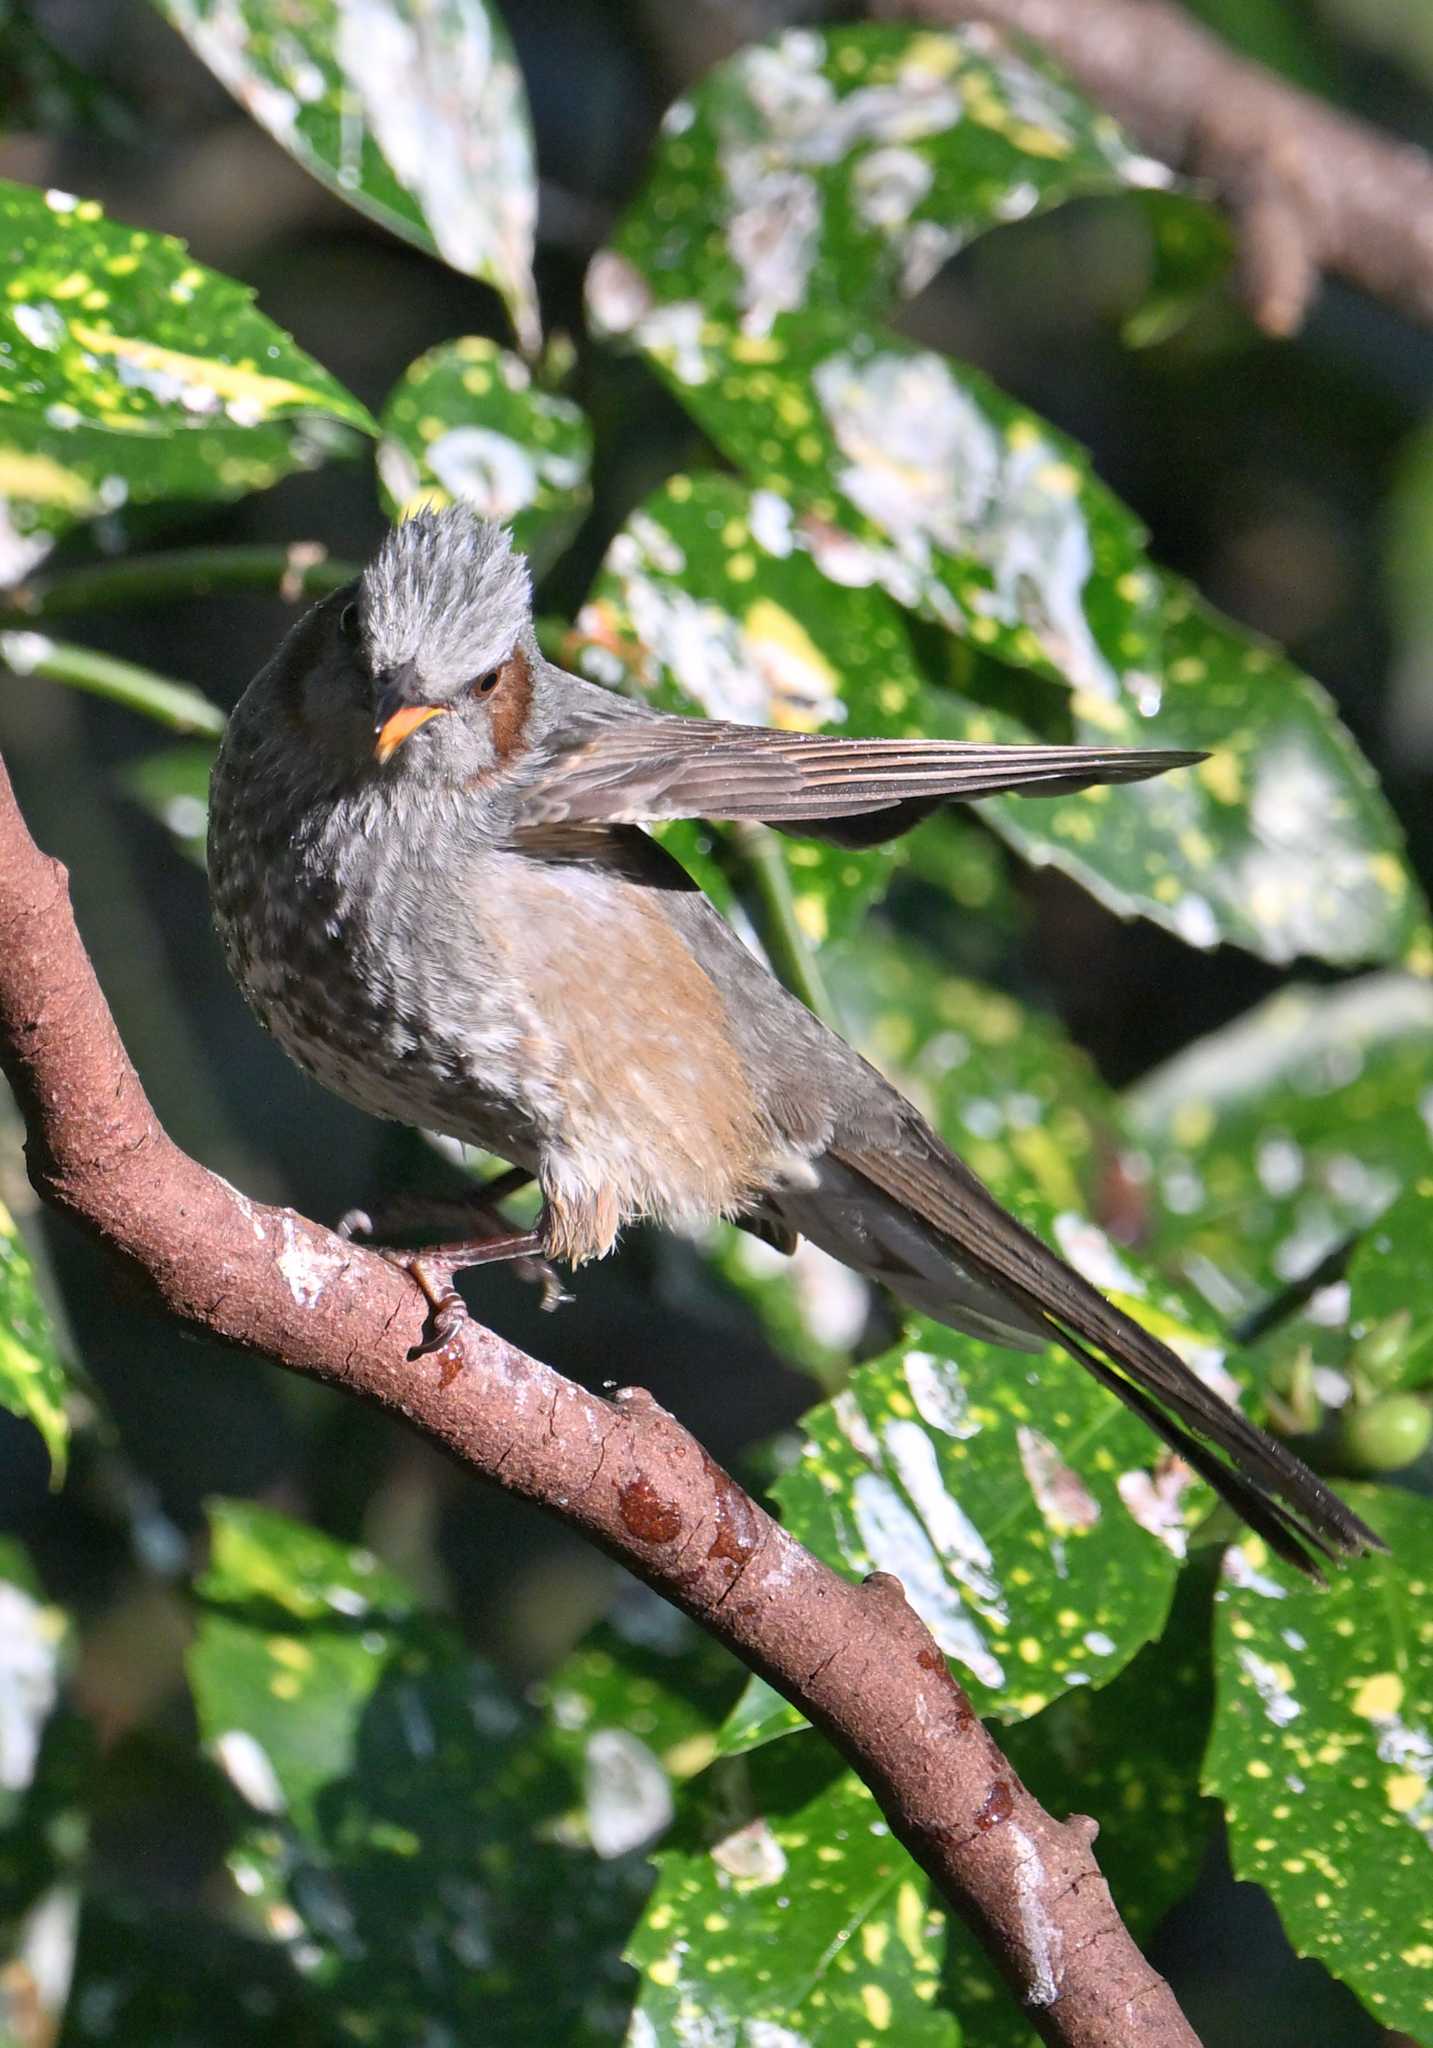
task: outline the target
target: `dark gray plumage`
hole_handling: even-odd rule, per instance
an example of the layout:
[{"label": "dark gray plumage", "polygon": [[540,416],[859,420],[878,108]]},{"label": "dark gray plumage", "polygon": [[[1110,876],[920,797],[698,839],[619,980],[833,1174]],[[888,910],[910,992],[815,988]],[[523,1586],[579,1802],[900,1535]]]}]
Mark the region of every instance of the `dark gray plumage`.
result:
[{"label": "dark gray plumage", "polygon": [[[890,836],[944,800],[1141,778],[1200,758],[1182,752],[826,739],[661,715],[567,674],[543,659],[533,633],[527,572],[504,533],[456,509],[397,527],[361,578],[302,618],[238,704],[214,772],[209,853],[214,912],[232,971],[258,1015],[306,1070],[362,1108],[485,1147],[537,1176],[545,1201],[538,1239],[506,1246],[575,1262],[607,1252],[625,1222],[735,1216],[781,1239],[798,1232],[947,1325],[1026,1350],[1057,1339],[1191,1461],[1280,1552],[1309,1567],[1306,1549],[1356,1552],[1378,1541],[1299,1460],[1228,1407],[1173,1355],[1012,1220],[895,1089],[779,985],[639,824],[668,817],[749,818],[847,841]],[[483,1257],[451,1251],[408,1259],[430,1299],[451,1315],[451,1270]]]}]

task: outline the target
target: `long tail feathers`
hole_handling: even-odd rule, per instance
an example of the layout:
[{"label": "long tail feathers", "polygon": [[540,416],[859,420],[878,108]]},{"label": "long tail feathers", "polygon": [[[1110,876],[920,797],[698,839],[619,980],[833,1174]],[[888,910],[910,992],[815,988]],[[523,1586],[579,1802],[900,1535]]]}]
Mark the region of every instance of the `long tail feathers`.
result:
[{"label": "long tail feathers", "polygon": [[914,1120],[900,1149],[833,1148],[838,1158],[948,1241],[963,1264],[987,1276],[1019,1306],[1039,1318],[1078,1361],[1141,1417],[1282,1557],[1317,1579],[1323,1575],[1309,1549],[1331,1558],[1386,1546],[1287,1446],[1263,1433],[1201,1381],[1173,1351],[1109,1301],[997,1204],[975,1175],[922,1124]]}]

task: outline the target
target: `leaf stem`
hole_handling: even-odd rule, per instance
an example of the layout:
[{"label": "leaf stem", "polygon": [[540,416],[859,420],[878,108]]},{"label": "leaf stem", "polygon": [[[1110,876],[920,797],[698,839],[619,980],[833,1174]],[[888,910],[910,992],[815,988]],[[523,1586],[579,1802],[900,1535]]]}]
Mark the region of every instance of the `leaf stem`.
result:
[{"label": "leaf stem", "polygon": [[32,675],[72,685],[142,713],[174,732],[217,738],[224,732],[225,714],[192,686],[161,676],[149,669],[91,649],[57,641],[34,631],[0,631],[0,661],[16,675]]},{"label": "leaf stem", "polygon": [[357,566],[330,558],[320,543],[300,542],[289,545],[246,545],[181,549],[100,563],[19,584],[0,600],[0,615],[29,619],[120,608],[157,600],[209,595],[220,591],[276,588],[290,604],[337,589],[358,573]]},{"label": "leaf stem", "polygon": [[761,937],[780,980],[833,1031],[840,1028],[833,1002],[814,953],[799,920],[789,874],[776,833],[764,825],[739,822],[730,827],[730,841],[757,898],[762,916]]}]

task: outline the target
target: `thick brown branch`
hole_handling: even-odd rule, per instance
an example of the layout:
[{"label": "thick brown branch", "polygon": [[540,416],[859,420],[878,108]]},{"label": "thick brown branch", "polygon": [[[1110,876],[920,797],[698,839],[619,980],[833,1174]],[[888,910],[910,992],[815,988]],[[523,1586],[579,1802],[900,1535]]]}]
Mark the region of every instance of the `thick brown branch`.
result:
[{"label": "thick brown branch", "polygon": [[1170,0],[874,0],[873,12],[952,24],[978,20],[1022,33],[1044,47],[1096,101],[1113,113],[1158,157],[1212,181],[1236,217],[1243,246],[1242,278],[1254,315],[1269,333],[1291,334],[1304,318],[1320,272],[1334,273],[1424,321],[1433,323],[1433,157],[1350,118],[1231,51]]},{"label": "thick brown branch", "polygon": [[255,1205],[180,1151],[160,1129],[121,1043],[70,913],[64,872],[33,846],[0,763],[0,1058],[27,1122],[27,1159],[36,1190],[132,1263],[173,1315],[399,1415],[470,1469],[578,1528],[708,1629],[821,1727],[869,1785],[899,1838],[990,1950],[1044,2039],[1067,2048],[1199,2048],[1168,1990],[1126,1934],[1091,1852],[1093,1822],[1059,1822],[1043,1811],[1008,1767],[893,1578],[851,1583],[823,1566],[772,1521],[651,1397],[634,1388],[604,1402],[473,1323],[444,1352],[410,1361],[425,1314],[417,1288],[390,1265],[288,1210]]}]

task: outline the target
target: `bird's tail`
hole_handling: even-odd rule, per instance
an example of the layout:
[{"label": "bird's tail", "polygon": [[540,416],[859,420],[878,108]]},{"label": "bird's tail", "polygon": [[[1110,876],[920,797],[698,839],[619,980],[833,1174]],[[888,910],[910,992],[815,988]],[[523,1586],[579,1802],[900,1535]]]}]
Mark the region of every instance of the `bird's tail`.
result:
[{"label": "bird's tail", "polygon": [[[1054,1339],[1150,1426],[1281,1556],[1315,1578],[1323,1577],[1314,1552],[1331,1558],[1386,1546],[1288,1447],[1264,1433],[1199,1379],[1171,1349],[1126,1315],[1000,1206],[975,1176],[913,1112],[898,1144],[869,1147],[838,1141],[827,1156],[836,1184],[806,1196],[790,1220],[816,1242],[882,1280],[911,1303],[949,1325],[1025,1349]],[[851,1256],[857,1239],[866,1257]]]}]

